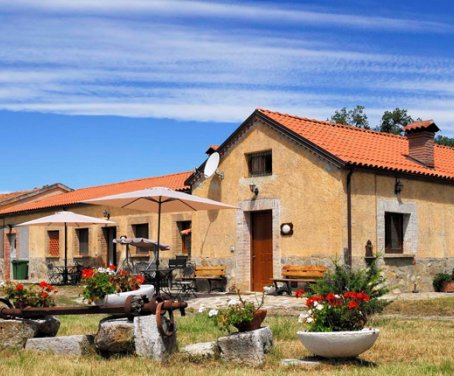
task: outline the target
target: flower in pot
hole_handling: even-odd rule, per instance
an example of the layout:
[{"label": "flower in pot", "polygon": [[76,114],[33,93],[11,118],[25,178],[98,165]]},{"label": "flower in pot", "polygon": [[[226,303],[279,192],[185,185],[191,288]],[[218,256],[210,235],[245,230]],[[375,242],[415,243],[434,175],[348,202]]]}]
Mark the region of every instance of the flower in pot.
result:
[{"label": "flower in pot", "polygon": [[[268,312],[261,308],[264,303],[264,294],[262,294],[261,300],[256,302],[246,301],[241,297],[239,289],[238,291],[237,289],[238,299],[232,299],[228,302],[228,306],[226,308],[216,309],[212,309],[208,312],[208,316],[215,321],[216,325],[221,329],[231,333],[233,326],[240,332],[242,332],[259,329]],[[198,311],[204,311],[203,307]]]},{"label": "flower in pot", "polygon": [[134,275],[124,270],[116,271],[114,266],[112,265],[108,268],[90,268],[82,270],[82,282],[85,286],[82,294],[83,298],[90,303],[95,302],[103,302],[106,297],[113,294],[118,294],[138,290],[144,281],[144,277],[141,275]]},{"label": "flower in pot", "polygon": [[43,281],[37,284],[28,285],[12,283],[5,283],[2,287],[6,299],[12,302],[16,308],[35,307],[49,307],[55,305],[54,295],[58,293],[54,286],[53,286]]},{"label": "flower in pot", "polygon": [[439,273],[435,275],[433,282],[433,286],[435,291],[438,292],[454,292],[454,268],[452,274],[443,273]]},{"label": "flower in pot", "polygon": [[345,266],[341,266],[335,261],[334,272],[330,272],[321,280],[311,286],[312,292],[304,295],[301,290],[297,292],[297,296],[307,298],[305,310],[300,314],[299,319],[305,331],[299,331],[298,335],[304,346],[315,355],[331,358],[354,357],[367,350],[373,345],[379,334],[379,329],[365,329],[369,315],[379,312],[389,303],[385,300],[378,298],[387,292],[381,272],[373,262],[367,269],[353,270]]}]

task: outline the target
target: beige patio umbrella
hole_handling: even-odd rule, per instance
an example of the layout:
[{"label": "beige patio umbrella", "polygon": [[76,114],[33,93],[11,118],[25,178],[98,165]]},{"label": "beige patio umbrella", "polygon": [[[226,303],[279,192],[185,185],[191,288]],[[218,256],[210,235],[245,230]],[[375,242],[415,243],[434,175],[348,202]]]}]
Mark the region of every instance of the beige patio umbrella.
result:
[{"label": "beige patio umbrella", "polygon": [[76,226],[91,224],[112,224],[116,222],[114,222],[93,217],[78,214],[68,211],[61,211],[54,214],[19,224],[16,226],[22,226],[45,225],[51,226],[52,225],[59,225],[64,224],[65,247],[64,252],[64,262],[63,283],[67,285],[68,279],[67,256],[67,225]]},{"label": "beige patio umbrella", "polygon": [[[237,207],[229,205],[216,201],[176,191],[163,187],[156,187],[119,194],[101,197],[83,201],[85,203],[125,208],[146,211],[154,213],[158,213],[158,228],[156,254],[156,268],[159,269],[159,257],[160,233],[161,213],[166,213],[188,211],[210,210],[229,209],[238,209]],[[159,294],[159,281],[155,291]]]}]

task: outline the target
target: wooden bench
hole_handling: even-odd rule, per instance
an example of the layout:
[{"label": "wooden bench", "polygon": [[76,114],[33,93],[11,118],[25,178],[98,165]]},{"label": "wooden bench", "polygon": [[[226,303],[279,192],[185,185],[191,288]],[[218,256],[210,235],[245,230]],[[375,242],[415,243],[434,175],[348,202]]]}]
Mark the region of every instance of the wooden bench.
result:
[{"label": "wooden bench", "polygon": [[[314,282],[318,279],[323,278],[324,274],[329,268],[322,266],[300,266],[286,265],[282,267],[281,278],[273,278],[272,281],[275,287],[278,294],[282,294],[283,292],[287,292],[288,296],[292,294],[291,289],[291,283],[294,282]],[[283,287],[278,285],[279,283],[284,283]]]},{"label": "wooden bench", "polygon": [[226,282],[225,267],[223,266],[196,266],[194,273],[194,281],[201,280],[207,280],[209,287],[209,292],[217,289],[224,292],[225,287],[213,287],[214,282]]}]

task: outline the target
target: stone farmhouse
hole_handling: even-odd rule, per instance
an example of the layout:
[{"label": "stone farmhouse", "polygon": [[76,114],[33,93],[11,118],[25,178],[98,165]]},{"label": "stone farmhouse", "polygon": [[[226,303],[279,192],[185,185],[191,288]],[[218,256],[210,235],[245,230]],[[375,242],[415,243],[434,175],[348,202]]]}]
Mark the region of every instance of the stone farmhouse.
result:
[{"label": "stone farmhouse", "polygon": [[112,226],[89,226],[85,229],[75,229],[70,233],[71,257],[100,262],[118,262],[122,252],[111,245],[111,240],[119,235],[155,237],[155,217],[147,213],[84,205],[80,200],[154,186],[167,186],[236,206],[242,210],[232,210],[168,214],[164,217],[162,239],[171,246],[171,251],[161,253],[165,258],[186,252],[196,264],[217,264],[226,266],[229,286],[235,285],[243,290],[260,291],[274,277],[280,276],[282,265],[331,265],[334,257],[354,267],[365,265],[377,255],[392,286],[401,291],[431,291],[433,274],[453,269],[454,262],[454,149],[434,144],[434,135],[439,129],[433,121],[419,121],[406,127],[404,136],[398,136],[264,110],[256,109],[220,147],[211,146],[207,153],[219,152],[221,159],[216,173],[206,179],[203,173],[205,161],[196,171],[115,184],[81,189],[58,196],[0,210],[0,234],[2,238],[3,278],[9,278],[8,268],[9,258],[8,238],[14,233],[29,232],[20,236],[30,261],[29,278],[39,278],[45,271],[45,264],[49,259],[61,261],[61,228],[15,228],[15,224],[46,215],[62,208],[101,218],[107,214],[116,224]]}]

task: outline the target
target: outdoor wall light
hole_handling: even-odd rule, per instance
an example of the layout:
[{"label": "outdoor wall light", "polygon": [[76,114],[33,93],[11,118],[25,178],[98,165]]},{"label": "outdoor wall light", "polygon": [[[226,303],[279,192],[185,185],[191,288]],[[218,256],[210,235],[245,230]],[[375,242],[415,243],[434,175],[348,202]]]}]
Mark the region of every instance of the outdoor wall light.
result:
[{"label": "outdoor wall light", "polygon": [[293,233],[293,223],[284,223],[280,225],[281,235],[292,235]]},{"label": "outdoor wall light", "polygon": [[103,212],[103,217],[107,219],[108,220],[109,220],[111,215],[110,214],[110,213],[106,208]]},{"label": "outdoor wall light", "polygon": [[400,179],[396,178],[396,180],[394,190],[395,194],[398,195],[400,194],[404,186],[401,182]]},{"label": "outdoor wall light", "polygon": [[256,195],[258,195],[259,191],[258,187],[254,184],[250,184],[249,187],[251,192],[255,194]]},{"label": "outdoor wall light", "polygon": [[9,230],[9,232],[11,232],[13,227],[13,225],[11,224],[6,225],[8,226]]}]

